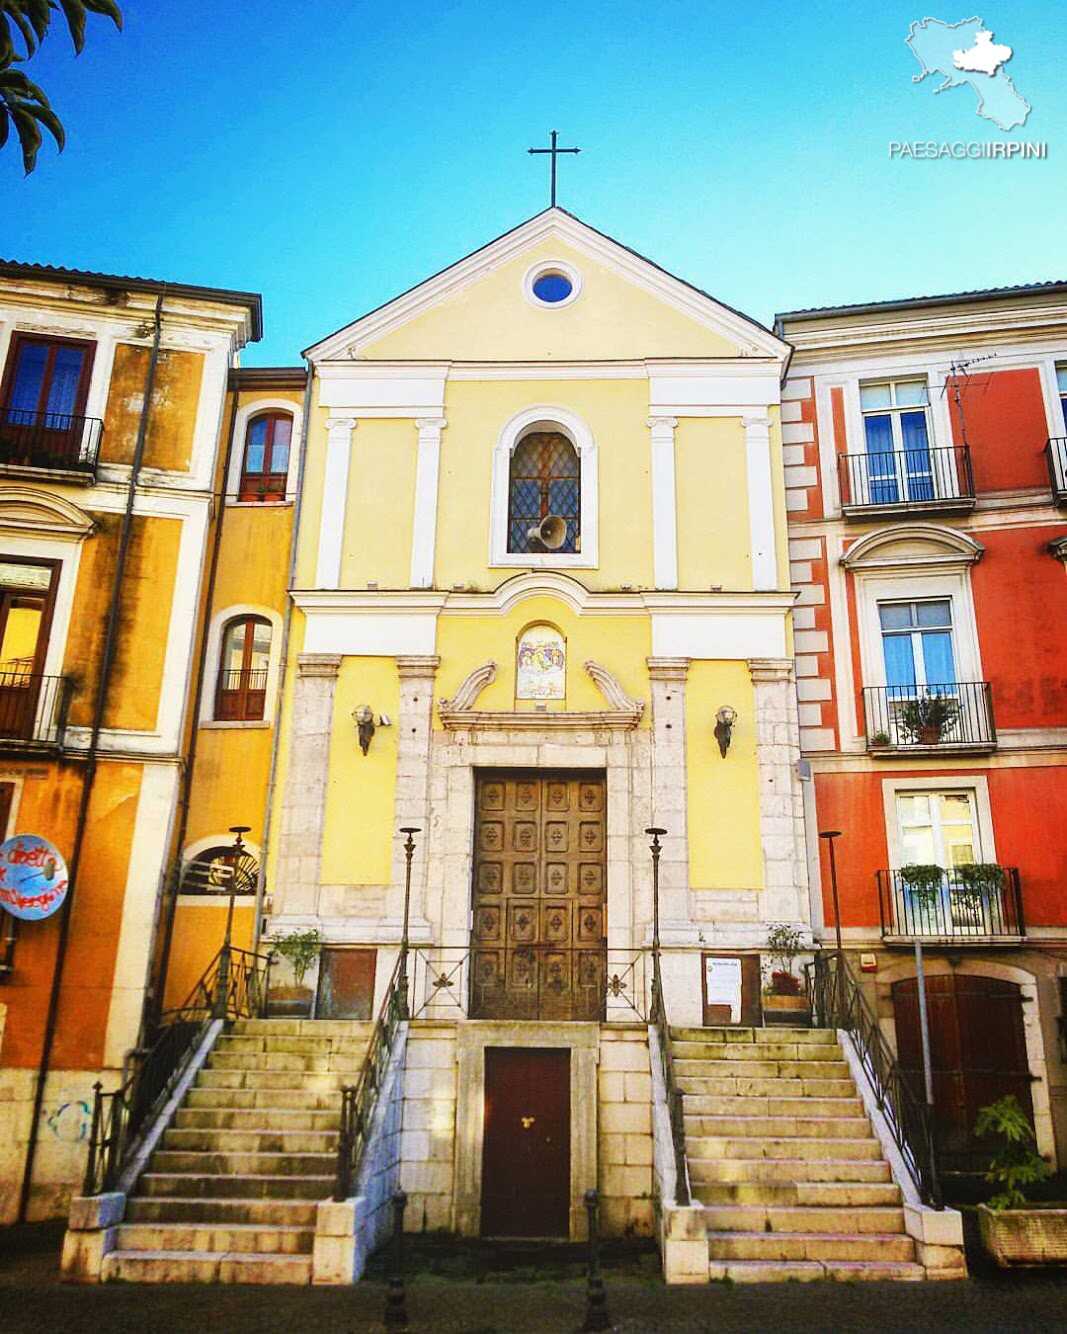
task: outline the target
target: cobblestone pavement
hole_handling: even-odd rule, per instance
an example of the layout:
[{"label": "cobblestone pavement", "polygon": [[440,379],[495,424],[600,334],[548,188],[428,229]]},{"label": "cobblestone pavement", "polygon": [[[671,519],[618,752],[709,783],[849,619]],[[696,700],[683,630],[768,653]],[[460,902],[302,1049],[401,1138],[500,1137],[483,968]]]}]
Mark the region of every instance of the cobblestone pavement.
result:
[{"label": "cobblestone pavement", "polygon": [[[670,1331],[716,1334],[720,1331],[897,1331],[958,1329],[980,1331],[1050,1331],[1067,1329],[1067,1271],[1004,1276],[988,1272],[959,1283],[712,1285],[701,1288],[665,1288],[656,1275],[640,1273],[641,1265],[625,1264],[605,1272],[613,1328],[623,1334]],[[386,1290],[379,1276],[349,1289],[324,1288],[145,1285],[74,1286],[59,1282],[56,1263],[61,1228],[50,1225],[0,1229],[0,1330],[5,1334],[58,1334],[69,1330],[108,1334],[167,1334],[171,1331],[237,1334],[256,1332],[380,1331]],[[524,1269],[467,1278],[447,1278],[431,1272],[418,1272],[407,1287],[410,1329],[421,1334],[550,1334],[579,1331],[585,1312],[585,1283],[574,1276],[532,1282]]]}]

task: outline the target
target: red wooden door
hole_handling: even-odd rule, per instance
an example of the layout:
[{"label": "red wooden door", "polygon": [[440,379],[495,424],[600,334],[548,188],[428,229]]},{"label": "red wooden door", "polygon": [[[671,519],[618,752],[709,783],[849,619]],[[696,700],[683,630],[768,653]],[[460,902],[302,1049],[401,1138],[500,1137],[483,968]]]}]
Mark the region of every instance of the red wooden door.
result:
[{"label": "red wooden door", "polygon": [[570,1166],[570,1054],[568,1049],[487,1048],[485,1052],[485,1110],[482,1179],[481,1232],[483,1236],[566,1238],[569,1234]]},{"label": "red wooden door", "polygon": [[[974,1127],[980,1107],[1012,1093],[1033,1122],[1031,1079],[1027,1058],[1020,988],[1014,983],[978,975],[954,974],[926,978],[934,1101],[933,1124],[942,1169],[971,1172],[985,1168],[990,1149],[974,1136]],[[899,1060],[916,1093],[922,1096],[923,1078],[916,978],[894,983],[892,990]]]},{"label": "red wooden door", "polygon": [[365,1020],[372,1019],[375,976],[376,949],[324,949],[321,953],[316,1012],[319,1018]]}]

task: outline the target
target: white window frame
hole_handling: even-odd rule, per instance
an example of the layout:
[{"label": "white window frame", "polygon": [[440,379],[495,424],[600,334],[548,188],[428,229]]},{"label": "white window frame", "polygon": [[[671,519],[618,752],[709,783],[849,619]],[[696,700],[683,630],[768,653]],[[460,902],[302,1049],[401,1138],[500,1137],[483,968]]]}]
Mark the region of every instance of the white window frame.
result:
[{"label": "white window frame", "polygon": [[[489,567],[550,568],[596,568],[598,564],[598,512],[597,449],[592,433],[586,423],[572,411],[556,406],[536,404],[516,414],[502,427],[493,455],[490,509]],[[580,529],[581,551],[572,553],[552,552],[508,552],[507,547],[511,457],[521,439],[533,430],[558,432],[568,438],[578,454],[580,474]]]},{"label": "white window frame", "polygon": [[[866,421],[868,416],[890,416],[893,453],[904,452],[900,415],[905,412],[923,411],[926,420],[927,438],[927,448],[935,449],[935,435],[931,409],[931,397],[929,377],[924,374],[911,376],[907,375],[860,379],[858,387],[862,437],[865,454],[867,450]],[[896,389],[898,385],[921,384],[926,388],[927,400],[926,404],[896,405]],[[864,409],[862,390],[888,384],[893,404],[889,407]]]},{"label": "white window frame", "polygon": [[[210,622],[207,646],[206,666],[199,709],[198,721],[200,727],[235,730],[268,728],[273,724],[276,707],[281,658],[282,615],[274,609],[255,604],[234,604],[215,613]],[[263,718],[255,720],[221,720],[214,717],[223,628],[232,621],[248,617],[257,617],[267,620],[272,628]]]},{"label": "white window frame", "polygon": [[[921,575],[906,569],[894,574],[883,572],[867,574],[860,570],[855,571],[857,616],[859,633],[862,685],[887,687],[883,637],[878,607],[882,602],[917,602],[948,599],[951,609],[953,653],[957,680],[963,682],[983,680],[970,579],[966,571]],[[916,676],[921,675],[921,661],[916,664]]]},{"label": "white window frame", "polygon": [[[915,598],[903,599],[878,599],[876,606],[882,643],[881,653],[883,674],[885,674],[885,661],[884,642],[887,636],[900,639],[906,636],[911,640],[912,656],[916,693],[920,692],[930,684],[926,679],[925,655],[922,646],[922,634],[928,631],[949,631],[954,667],[958,683],[959,671],[952,598]],[[909,629],[887,630],[881,624],[880,607],[887,604],[912,606],[936,601],[949,603],[949,625],[921,627],[917,625]],[[894,686],[893,690],[903,690],[903,686]],[[948,683],[934,682],[935,685]]]},{"label": "white window frame", "polygon": [[[303,415],[301,407],[291,400],[276,398],[263,398],[239,407],[234,420],[233,444],[225,486],[226,504],[231,507],[261,508],[265,505],[291,504],[295,496],[298,456],[302,432]],[[292,427],[284,501],[238,500],[248,427],[252,419],[267,413],[282,413],[292,416]]]},{"label": "white window frame", "polygon": [[971,774],[940,778],[934,773],[919,777],[887,778],[882,781],[883,804],[887,843],[888,869],[899,870],[902,864],[902,844],[897,811],[897,796],[924,793],[943,795],[966,793],[972,797],[981,858],[985,862],[997,863],[988,781],[985,775]]}]

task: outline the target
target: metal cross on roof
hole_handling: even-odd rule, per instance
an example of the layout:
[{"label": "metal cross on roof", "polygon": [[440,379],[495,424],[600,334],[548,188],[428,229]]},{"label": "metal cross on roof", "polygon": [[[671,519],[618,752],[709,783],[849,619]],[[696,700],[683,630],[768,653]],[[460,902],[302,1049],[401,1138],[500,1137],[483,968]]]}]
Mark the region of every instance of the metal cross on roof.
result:
[{"label": "metal cross on roof", "polygon": [[564,148],[557,147],[558,130],[550,130],[550,148],[528,148],[528,153],[532,155],[543,154],[551,154],[550,203],[552,207],[556,207],[557,155],[562,154],[577,154],[581,151],[578,147]]}]

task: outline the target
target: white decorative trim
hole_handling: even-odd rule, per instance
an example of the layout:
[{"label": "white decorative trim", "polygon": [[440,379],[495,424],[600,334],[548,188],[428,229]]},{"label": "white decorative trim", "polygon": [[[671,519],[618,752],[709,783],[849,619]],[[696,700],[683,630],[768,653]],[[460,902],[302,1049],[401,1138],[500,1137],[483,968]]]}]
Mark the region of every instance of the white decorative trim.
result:
[{"label": "white decorative trim", "polygon": [[[538,308],[551,310],[564,308],[574,303],[578,298],[582,289],[582,277],[580,271],[573,265],[560,259],[547,259],[536,263],[527,269],[522,280],[522,290],[524,298],[532,305]],[[555,302],[547,302],[538,297],[534,291],[534,284],[540,277],[558,273],[562,275],[571,283],[572,290],[566,298]]]},{"label": "white decorative trim", "polygon": [[319,588],[330,589],[339,587],[352,442],[352,435],[358,422],[353,417],[330,417],[326,423],[327,440],[316,576],[316,583]]},{"label": "white decorative trim", "polygon": [[902,864],[901,842],[896,802],[897,795],[903,793],[927,792],[934,793],[970,792],[974,796],[979,845],[975,850],[975,861],[997,862],[993,823],[987,777],[982,773],[972,772],[950,775],[932,771],[919,777],[885,778],[882,782],[882,790],[888,860],[888,869],[898,869]]},{"label": "white decorative trim", "polygon": [[[490,509],[490,537],[489,566],[496,567],[553,568],[557,567],[596,568],[598,564],[598,494],[596,445],[589,427],[582,419],[568,409],[551,405],[533,405],[517,413],[502,427],[493,455]],[[580,522],[581,552],[510,553],[507,549],[510,470],[511,457],[520,440],[529,432],[537,429],[560,432],[572,442],[579,456],[581,517]]]},{"label": "white decorative trim", "polygon": [[[233,443],[225,490],[227,500],[232,503],[250,503],[237,501],[243,468],[247,430],[252,419],[268,413],[283,413],[291,417],[292,423],[286,486],[286,498],[291,499],[295,491],[303,417],[302,407],[292,400],[277,398],[261,398],[248,403],[238,408],[234,420]],[[243,389],[242,393],[254,392]]]},{"label": "white decorative trim", "polygon": [[639,719],[642,715],[645,706],[643,701],[630,698],[615,677],[604,667],[592,660],[586,660],[584,667],[612,709],[626,711],[634,711]]},{"label": "white decorative trim", "polygon": [[967,533],[960,530],[927,523],[911,523],[896,525],[869,533],[853,544],[841,557],[841,563],[846,569],[867,571],[911,569],[952,571],[961,570],[977,562],[983,556],[985,548]]},{"label": "white decorative trim", "polygon": [[14,484],[0,484],[0,539],[11,535],[30,535],[38,537],[80,542],[93,533],[95,526],[93,519],[77,505],[56,492]]},{"label": "white decorative trim", "polygon": [[436,539],[441,438],[441,433],[446,424],[444,417],[417,418],[415,424],[418,434],[411,557],[410,581],[412,588],[429,588],[433,586]]},{"label": "white decorative trim", "polygon": [[651,474],[653,525],[654,584],[657,589],[676,589],[678,584],[677,555],[677,512],[675,450],[675,428],[678,420],[672,416],[648,418],[651,437]]},{"label": "white decorative trim", "polygon": [[928,572],[921,565],[918,570],[906,568],[869,573],[861,568],[855,575],[855,605],[863,684],[871,686],[886,686],[882,634],[878,611],[878,601],[947,598],[951,604],[953,652],[957,681],[978,681],[983,680],[972,589],[967,569]]},{"label": "white decorative trim", "polygon": [[440,698],[439,707],[443,710],[457,712],[471,709],[479,694],[496,679],[498,669],[495,661],[490,660],[469,673],[450,699]]},{"label": "white decorative trim", "polygon": [[746,416],[741,419],[745,434],[752,575],[753,587],[759,590],[774,590],[778,584],[775,536],[775,522],[770,447],[770,419],[765,416]]},{"label": "white decorative trim", "polygon": [[271,634],[263,720],[254,721],[253,726],[271,725],[274,717],[280,668],[282,630],[282,615],[274,609],[260,604],[234,604],[215,612],[210,620],[205,661],[208,668],[205,672],[198,716],[199,726],[210,724],[214,727],[248,727],[248,721],[229,722],[214,718],[214,707],[220,660],[222,630],[225,625],[234,620],[246,617],[258,617],[269,621]]}]

